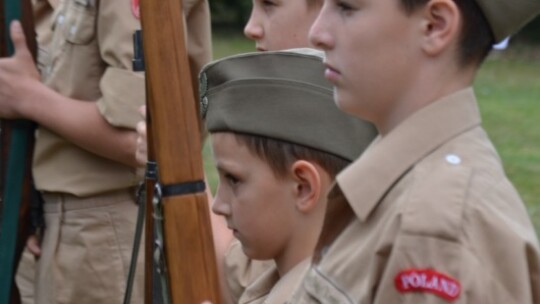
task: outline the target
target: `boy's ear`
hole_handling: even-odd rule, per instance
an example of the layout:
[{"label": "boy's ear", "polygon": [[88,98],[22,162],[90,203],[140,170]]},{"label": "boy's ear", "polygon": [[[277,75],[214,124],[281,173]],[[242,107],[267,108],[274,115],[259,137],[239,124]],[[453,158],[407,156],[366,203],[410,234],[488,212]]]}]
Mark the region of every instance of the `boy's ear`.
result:
[{"label": "boy's ear", "polygon": [[314,209],[318,203],[322,190],[321,176],[315,165],[307,161],[301,160],[296,160],[291,167],[291,172],[295,183],[296,209],[303,213],[307,213]]},{"label": "boy's ear", "polygon": [[430,0],[423,9],[424,16],[424,20],[422,24],[422,32],[424,39],[423,38],[422,48],[426,54],[433,56],[437,55],[452,46],[452,42],[458,39],[461,20],[461,13],[456,3],[452,0]]}]

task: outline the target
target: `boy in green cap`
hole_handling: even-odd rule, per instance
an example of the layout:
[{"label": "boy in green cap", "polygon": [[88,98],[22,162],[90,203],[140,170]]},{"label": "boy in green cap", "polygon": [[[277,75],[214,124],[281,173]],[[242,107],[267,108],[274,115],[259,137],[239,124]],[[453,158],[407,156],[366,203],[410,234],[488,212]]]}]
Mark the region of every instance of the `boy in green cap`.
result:
[{"label": "boy in green cap", "polygon": [[237,257],[239,248],[252,260],[272,260],[276,263],[265,265],[264,271],[247,280],[249,285],[231,289],[233,303],[284,303],[301,282],[322,226],[327,201],[326,194],[336,174],[360,154],[376,135],[372,125],[340,111],[333,102],[331,85],[323,78],[322,52],[310,49],[295,49],[285,51],[243,54],[219,60],[206,66],[201,73],[201,106],[208,130],[219,177],[219,182],[212,209],[218,215],[226,218],[226,226],[213,218],[213,227],[219,262],[226,263],[224,274],[227,281],[232,280],[234,285],[243,265],[227,260],[231,254]]},{"label": "boy in green cap", "polygon": [[291,303],[521,303],[540,303],[540,264],[539,243],[523,202],[505,175],[499,156],[482,127],[472,84],[478,69],[494,43],[513,33],[540,12],[539,0],[325,0],[322,11],[309,32],[313,45],[326,51],[325,75],[334,85],[336,102],[342,110],[374,123],[380,134],[360,158],[338,175],[333,192],[341,192],[347,203],[329,205],[329,210],[338,209],[342,217],[327,216],[312,266]]}]

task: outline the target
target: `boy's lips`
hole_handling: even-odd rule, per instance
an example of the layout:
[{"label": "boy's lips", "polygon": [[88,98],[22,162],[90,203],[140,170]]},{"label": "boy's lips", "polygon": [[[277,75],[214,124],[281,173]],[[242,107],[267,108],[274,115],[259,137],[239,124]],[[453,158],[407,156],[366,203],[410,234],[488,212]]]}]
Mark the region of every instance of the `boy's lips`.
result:
[{"label": "boy's lips", "polygon": [[326,67],[325,72],[325,78],[329,80],[331,82],[336,82],[339,76],[341,75],[339,71],[330,64],[328,62],[324,62],[324,66]]}]

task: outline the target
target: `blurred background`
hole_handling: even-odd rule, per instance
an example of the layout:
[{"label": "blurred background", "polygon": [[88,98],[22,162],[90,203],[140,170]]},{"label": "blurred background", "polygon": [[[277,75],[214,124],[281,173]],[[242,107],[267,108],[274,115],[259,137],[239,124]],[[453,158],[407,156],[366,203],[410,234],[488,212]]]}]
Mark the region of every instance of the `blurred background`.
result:
[{"label": "blurred background", "polygon": [[[506,172],[525,202],[538,235],[540,235],[540,18],[539,16],[518,33],[510,38],[507,48],[503,50],[493,50],[481,69],[474,86],[478,96],[484,126],[496,146],[505,166]],[[254,50],[255,43],[243,37],[243,27],[248,20],[251,7],[251,0],[209,0],[212,14],[213,42],[214,59]],[[210,148],[205,144],[205,167],[211,187],[215,191],[217,176],[213,166]]]}]

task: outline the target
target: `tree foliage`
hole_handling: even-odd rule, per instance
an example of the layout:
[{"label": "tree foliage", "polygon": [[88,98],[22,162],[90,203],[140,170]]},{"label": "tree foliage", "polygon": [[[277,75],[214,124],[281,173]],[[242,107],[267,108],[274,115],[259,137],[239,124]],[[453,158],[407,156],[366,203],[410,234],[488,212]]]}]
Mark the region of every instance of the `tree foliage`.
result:
[{"label": "tree foliage", "polygon": [[243,28],[249,17],[250,12],[251,8],[251,0],[209,0],[211,10],[212,14],[212,23],[215,29],[216,28],[234,29],[239,30]]}]

